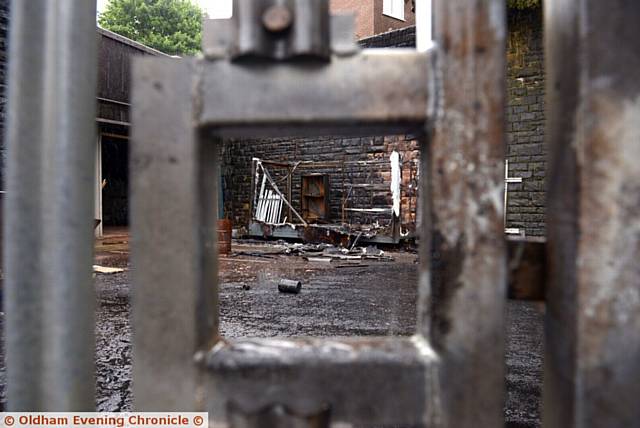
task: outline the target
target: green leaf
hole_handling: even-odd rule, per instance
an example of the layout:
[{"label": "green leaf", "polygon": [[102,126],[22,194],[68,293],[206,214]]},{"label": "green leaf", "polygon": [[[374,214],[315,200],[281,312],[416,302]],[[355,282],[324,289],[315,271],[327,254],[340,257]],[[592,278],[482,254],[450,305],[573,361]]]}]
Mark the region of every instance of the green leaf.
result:
[{"label": "green leaf", "polygon": [[104,28],[171,55],[184,55],[194,54],[200,51],[202,32],[202,22],[204,14],[198,5],[189,0],[110,0],[103,13],[100,14],[98,22]]}]

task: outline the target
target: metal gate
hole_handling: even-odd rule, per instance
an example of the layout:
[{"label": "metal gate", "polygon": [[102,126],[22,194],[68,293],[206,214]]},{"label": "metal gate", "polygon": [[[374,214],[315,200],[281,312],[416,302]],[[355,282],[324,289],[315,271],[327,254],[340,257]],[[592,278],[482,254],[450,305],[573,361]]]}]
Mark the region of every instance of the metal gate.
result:
[{"label": "metal gate", "polygon": [[[327,1],[281,0],[235,0],[233,20],[207,22],[202,59],[147,58],[136,61],[131,155],[134,313],[134,392],[136,410],[209,410],[212,422],[237,426],[325,426],[339,422],[361,425],[480,427],[501,427],[504,389],[504,307],[507,270],[503,223],[506,4],[501,0],[435,0],[435,48],[427,52],[404,50],[360,51],[354,43],[351,20],[329,16]],[[421,256],[417,332],[412,338],[225,340],[218,333],[216,238],[217,147],[226,137],[373,133],[414,133],[421,136]],[[640,169],[637,165],[640,89],[635,74],[640,67],[639,4],[631,0],[548,0],[546,4],[550,159],[549,236],[544,424],[551,427],[637,426],[640,416],[636,402],[640,392],[640,285],[637,261],[640,254]],[[9,408],[13,410],[87,410],[93,408],[91,241],[93,152],[92,123],[95,5],[83,1],[14,1],[12,12],[7,216],[5,221]],[[443,269],[430,269],[432,252],[439,254]]]}]

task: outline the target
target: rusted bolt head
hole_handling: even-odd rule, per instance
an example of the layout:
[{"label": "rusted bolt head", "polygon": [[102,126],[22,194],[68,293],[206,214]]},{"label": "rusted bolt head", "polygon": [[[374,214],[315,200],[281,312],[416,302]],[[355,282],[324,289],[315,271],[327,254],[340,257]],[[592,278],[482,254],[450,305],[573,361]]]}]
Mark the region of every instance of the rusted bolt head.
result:
[{"label": "rusted bolt head", "polygon": [[273,5],[264,12],[262,19],[264,27],[269,31],[275,33],[284,31],[290,27],[292,23],[292,15],[290,10],[286,6],[280,5]]}]

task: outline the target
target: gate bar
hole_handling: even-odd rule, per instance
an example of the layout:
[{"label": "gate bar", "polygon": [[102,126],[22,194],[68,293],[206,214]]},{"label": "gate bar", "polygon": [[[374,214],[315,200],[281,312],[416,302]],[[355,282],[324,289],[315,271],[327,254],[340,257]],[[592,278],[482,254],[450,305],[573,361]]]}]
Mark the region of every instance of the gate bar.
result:
[{"label": "gate bar", "polygon": [[60,1],[15,2],[12,26],[10,83],[12,88],[9,111],[13,113],[9,128],[9,215],[6,223],[7,237],[8,338],[9,404],[10,409],[71,411],[94,410],[94,294],[92,281],[94,153],[95,135],[95,101],[97,70],[95,20],[97,3],[90,1],[58,0]]},{"label": "gate bar", "polygon": [[45,408],[60,411],[90,410],[95,408],[94,353],[95,346],[94,329],[95,298],[92,279],[94,198],[96,125],[97,41],[95,21],[96,1],[59,0],[47,3],[46,76],[44,111],[46,127],[43,165],[44,191],[42,195],[44,236],[43,255],[45,294],[45,314],[44,392]]},{"label": "gate bar", "polygon": [[39,249],[42,243],[41,200],[42,189],[41,168],[43,135],[42,94],[44,88],[45,20],[47,0],[15,1],[11,5],[8,83],[7,133],[6,137],[7,149],[6,172],[7,199],[4,219],[5,297],[4,301],[6,349],[8,411],[22,411],[42,409],[40,382],[42,375],[42,274]]},{"label": "gate bar", "polygon": [[506,297],[506,252],[502,218],[505,143],[504,120],[506,81],[505,63],[506,9],[504,0],[435,0],[435,37],[438,48],[438,109],[430,150],[429,175],[433,252],[440,262],[432,268],[431,332],[432,343],[442,362],[441,379],[445,427],[497,427],[503,425],[504,381],[504,313]]},{"label": "gate bar", "polygon": [[638,426],[640,415],[638,400],[640,393],[640,222],[640,87],[637,74],[640,69],[640,39],[637,27],[640,17],[640,3],[633,0],[602,1],[598,0],[555,0],[544,2],[545,16],[548,110],[547,142],[550,154],[548,205],[548,288],[545,332],[546,340],[543,417],[544,427],[625,427]]}]

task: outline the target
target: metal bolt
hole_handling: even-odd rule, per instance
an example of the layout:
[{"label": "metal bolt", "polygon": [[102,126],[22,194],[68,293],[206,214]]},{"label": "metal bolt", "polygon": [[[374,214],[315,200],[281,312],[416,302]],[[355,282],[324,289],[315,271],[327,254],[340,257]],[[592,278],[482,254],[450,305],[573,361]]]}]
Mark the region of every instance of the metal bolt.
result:
[{"label": "metal bolt", "polygon": [[273,5],[264,12],[262,19],[264,27],[270,32],[276,33],[285,31],[292,25],[292,15],[290,10],[286,6],[280,5]]}]

